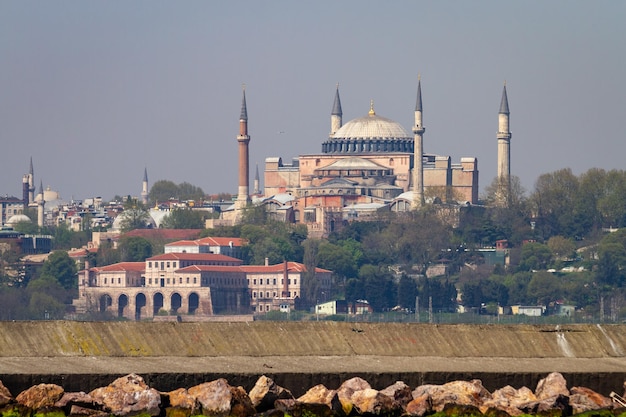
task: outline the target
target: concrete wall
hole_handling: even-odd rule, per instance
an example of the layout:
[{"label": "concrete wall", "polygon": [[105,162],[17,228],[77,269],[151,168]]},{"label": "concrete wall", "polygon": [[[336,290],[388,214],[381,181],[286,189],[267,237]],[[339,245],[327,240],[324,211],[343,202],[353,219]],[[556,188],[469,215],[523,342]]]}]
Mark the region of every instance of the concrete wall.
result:
[{"label": "concrete wall", "polygon": [[620,358],[626,355],[626,325],[561,325],[559,330],[553,326],[513,325],[443,325],[382,323],[308,322],[278,322],[258,321],[249,323],[197,322],[86,322],[64,321],[34,321],[30,322],[0,322],[0,357],[31,357],[106,356],[120,357],[151,356],[340,356],[373,355],[382,356],[478,358],[487,357],[514,358]]}]

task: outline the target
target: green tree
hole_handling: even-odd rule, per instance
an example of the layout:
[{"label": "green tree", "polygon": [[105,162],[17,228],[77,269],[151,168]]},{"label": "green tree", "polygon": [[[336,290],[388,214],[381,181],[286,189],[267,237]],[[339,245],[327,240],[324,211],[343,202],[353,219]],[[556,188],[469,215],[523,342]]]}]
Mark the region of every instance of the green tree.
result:
[{"label": "green tree", "polygon": [[397,292],[397,305],[398,305],[404,308],[414,308],[417,294],[417,285],[416,281],[412,278],[408,277],[406,274],[402,274],[398,283]]},{"label": "green tree", "polygon": [[149,194],[149,199],[151,203],[165,202],[171,199],[179,199],[179,188],[174,182],[167,180],[159,180],[154,183],[150,189]]},{"label": "green tree", "polygon": [[40,279],[43,277],[50,277],[56,280],[61,286],[67,290],[77,289],[77,269],[76,264],[69,256],[67,252],[63,251],[57,251],[52,253],[44,263],[43,263],[40,275]]},{"label": "green tree", "polygon": [[203,229],[205,219],[202,212],[190,209],[181,209],[173,209],[163,220],[161,227],[168,229]]},{"label": "green tree", "polygon": [[150,227],[150,216],[146,208],[143,204],[135,200],[126,202],[124,210],[120,215],[122,219],[120,223],[120,227],[123,232],[138,229],[144,229]]},{"label": "green tree", "polygon": [[319,243],[317,256],[318,260],[318,266],[332,271],[341,278],[349,278],[356,277],[357,273],[357,264],[351,251],[339,245],[334,244],[327,241],[323,241]]},{"label": "green tree", "polygon": [[536,303],[540,305],[547,305],[551,302],[561,299],[564,293],[558,278],[556,275],[545,271],[534,272],[528,286],[528,296]]},{"label": "green tree", "polygon": [[519,271],[526,271],[546,269],[552,257],[552,253],[547,245],[535,242],[531,242],[522,246],[521,255],[519,266]]},{"label": "green tree", "polygon": [[152,256],[152,244],[146,239],[142,237],[123,237],[119,242],[118,249],[121,262],[142,262],[146,259]]},{"label": "green tree", "polygon": [[371,306],[375,311],[382,311],[393,307],[396,297],[396,291],[390,273],[386,270],[377,266],[367,264],[361,267],[359,274],[360,279],[364,286],[365,297]]},{"label": "green tree", "polygon": [[539,220],[537,227],[541,230],[544,240],[555,235],[562,235],[566,237],[573,237],[581,234],[581,230],[580,225],[576,222],[577,218],[573,210],[575,203],[579,187],[579,182],[577,177],[572,173],[571,169],[567,168],[551,173],[541,175],[537,180],[535,186],[535,190],[531,196],[531,200]]}]

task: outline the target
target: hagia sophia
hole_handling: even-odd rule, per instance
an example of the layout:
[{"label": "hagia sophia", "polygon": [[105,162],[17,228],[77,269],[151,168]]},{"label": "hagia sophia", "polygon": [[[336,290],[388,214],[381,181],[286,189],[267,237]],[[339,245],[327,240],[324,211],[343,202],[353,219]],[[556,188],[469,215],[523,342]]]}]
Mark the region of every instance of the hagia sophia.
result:
[{"label": "hagia sophia", "polygon": [[[404,212],[418,209],[428,203],[459,207],[478,204],[479,176],[477,157],[462,157],[458,163],[453,163],[451,157],[424,152],[423,142],[425,130],[422,105],[421,80],[418,80],[416,105],[414,111],[414,121],[411,134],[399,123],[377,114],[372,100],[368,114],[344,123],[339,90],[337,86],[330,118],[330,135],[321,145],[321,153],[302,155],[287,164],[280,157],[266,157],[265,162],[263,192],[259,188],[258,168],[252,194],[249,189],[249,153],[248,115],[244,88],[240,118],[240,130],[237,138],[239,150],[239,183],[237,199],[232,207],[222,212],[221,219],[208,223],[209,227],[225,224],[234,224],[241,220],[242,210],[249,204],[263,204],[273,218],[284,221],[306,224],[310,235],[316,237],[326,236],[346,221],[370,219],[378,210],[385,209],[395,212]],[[498,117],[498,178],[500,186],[497,197],[500,204],[506,204],[510,183],[510,140],[508,96],[504,84]]]}]

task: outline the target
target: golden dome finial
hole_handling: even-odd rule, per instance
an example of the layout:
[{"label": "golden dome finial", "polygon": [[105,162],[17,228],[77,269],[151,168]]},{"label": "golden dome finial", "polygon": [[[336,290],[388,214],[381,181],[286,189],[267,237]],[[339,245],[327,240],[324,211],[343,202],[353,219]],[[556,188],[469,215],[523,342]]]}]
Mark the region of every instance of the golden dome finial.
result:
[{"label": "golden dome finial", "polygon": [[371,116],[375,115],[374,106],[374,102],[373,98],[370,102],[370,109],[368,113]]}]

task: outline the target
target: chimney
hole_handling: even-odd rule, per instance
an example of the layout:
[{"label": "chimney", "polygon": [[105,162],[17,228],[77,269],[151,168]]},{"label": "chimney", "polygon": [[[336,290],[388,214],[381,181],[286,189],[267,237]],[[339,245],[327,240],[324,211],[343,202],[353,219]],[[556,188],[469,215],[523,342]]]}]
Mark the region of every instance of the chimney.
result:
[{"label": "chimney", "polygon": [[289,286],[288,282],[289,278],[288,271],[288,263],[285,259],[283,265],[284,266],[283,271],[283,286],[282,297],[284,298],[288,297],[289,291]]},{"label": "chimney", "polygon": [[269,266],[269,258],[267,257],[265,257],[265,266]]}]

